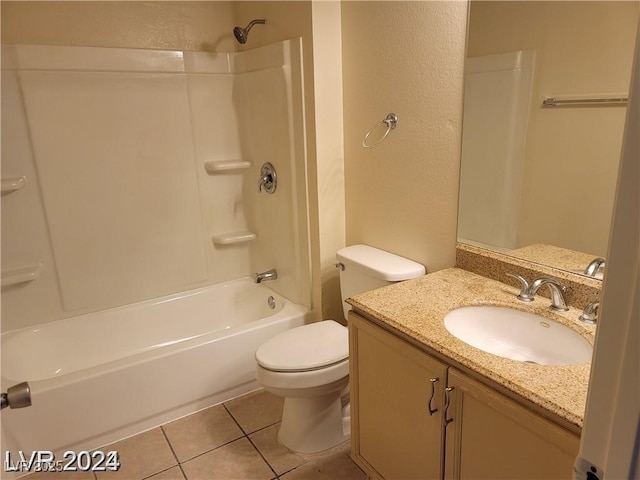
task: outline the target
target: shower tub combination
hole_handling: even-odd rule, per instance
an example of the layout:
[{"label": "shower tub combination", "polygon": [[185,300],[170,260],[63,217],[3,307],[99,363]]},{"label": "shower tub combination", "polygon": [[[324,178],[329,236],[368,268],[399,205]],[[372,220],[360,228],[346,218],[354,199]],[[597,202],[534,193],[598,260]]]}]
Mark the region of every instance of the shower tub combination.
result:
[{"label": "shower tub combination", "polygon": [[9,332],[2,336],[2,379],[4,388],[24,380],[29,381],[32,392],[32,406],[25,409],[3,411],[3,448],[13,451],[52,450],[84,450],[96,448],[256,389],[254,352],[264,341],[281,332],[308,323],[309,310],[282,297],[266,286],[255,284],[249,277],[221,284]]},{"label": "shower tub combination", "polygon": [[[3,181],[3,280],[2,389],[27,380],[32,390],[32,407],[2,411],[2,449],[11,452],[87,450],[99,447],[259,388],[255,378],[255,350],[272,336],[310,321],[310,277],[302,92],[301,38],[240,52],[224,53],[26,45],[3,45],[3,94],[3,112],[12,112],[3,126],[3,174],[18,175],[17,187],[7,193]],[[267,202],[254,191],[255,179],[265,158],[276,162],[282,186]],[[260,286],[245,274],[276,266],[281,274],[279,280]],[[21,272],[30,265],[38,265],[26,278]],[[251,242],[235,232],[255,233]]]}]

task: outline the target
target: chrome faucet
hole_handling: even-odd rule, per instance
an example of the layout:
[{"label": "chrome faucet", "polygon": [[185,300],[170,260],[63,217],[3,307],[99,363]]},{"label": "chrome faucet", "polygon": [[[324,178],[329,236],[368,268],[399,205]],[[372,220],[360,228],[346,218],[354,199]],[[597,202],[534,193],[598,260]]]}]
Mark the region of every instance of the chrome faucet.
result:
[{"label": "chrome faucet", "polygon": [[584,272],[584,274],[591,277],[595,277],[597,272],[600,268],[604,268],[605,263],[605,259],[600,257],[598,257],[591,261],[587,267]]},{"label": "chrome faucet", "polygon": [[569,311],[564,296],[566,288],[558,280],[547,277],[542,277],[535,280],[530,284],[521,276],[509,273],[506,274],[517,279],[521,282],[521,290],[517,297],[521,301],[529,302],[533,301],[536,294],[540,287],[547,284],[551,293],[551,309],[557,311]]},{"label": "chrome faucet", "polygon": [[569,309],[566,304],[564,297],[564,293],[566,289],[558,280],[546,277],[538,278],[530,285],[529,290],[530,295],[534,297],[538,290],[538,289],[544,285],[548,285],[551,293],[551,298],[552,302],[550,308],[556,311],[568,311]]},{"label": "chrome faucet", "polygon": [[259,284],[264,281],[277,279],[277,273],[275,269],[271,269],[271,270],[264,272],[260,273],[256,273],[254,277],[254,281],[255,283]]},{"label": "chrome faucet", "polygon": [[584,309],[582,314],[579,316],[579,320],[583,321],[585,323],[590,324],[594,324],[597,322],[600,304],[597,300],[586,305]]}]

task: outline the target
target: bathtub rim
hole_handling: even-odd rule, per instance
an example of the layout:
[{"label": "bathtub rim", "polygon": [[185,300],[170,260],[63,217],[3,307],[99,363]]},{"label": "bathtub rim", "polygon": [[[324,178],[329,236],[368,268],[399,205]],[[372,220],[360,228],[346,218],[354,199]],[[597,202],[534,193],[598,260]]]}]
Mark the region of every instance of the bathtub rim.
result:
[{"label": "bathtub rim", "polygon": [[[220,329],[186,338],[171,344],[154,348],[99,364],[90,366],[57,376],[43,379],[33,380],[21,378],[15,379],[5,375],[5,369],[0,369],[0,386],[3,390],[17,383],[25,381],[29,382],[32,392],[44,392],[62,386],[80,382],[87,378],[99,376],[107,372],[125,369],[130,366],[151,361],[157,358],[165,357],[179,351],[191,349],[259,328],[272,322],[298,315],[302,315],[305,323],[310,323],[312,310],[305,306],[293,302],[266,285],[256,285],[256,287],[268,291],[278,297],[284,303],[281,309],[272,315],[229,328]],[[241,278],[184,291],[129,304],[79,315],[44,323],[38,325],[47,325],[67,321],[72,318],[98,315],[106,311],[119,310],[125,310],[134,306],[154,305],[165,302],[184,298],[218,288],[226,288],[230,286],[253,283],[251,277],[241,277]],[[34,325],[6,332],[1,335],[26,331],[39,327]]]}]

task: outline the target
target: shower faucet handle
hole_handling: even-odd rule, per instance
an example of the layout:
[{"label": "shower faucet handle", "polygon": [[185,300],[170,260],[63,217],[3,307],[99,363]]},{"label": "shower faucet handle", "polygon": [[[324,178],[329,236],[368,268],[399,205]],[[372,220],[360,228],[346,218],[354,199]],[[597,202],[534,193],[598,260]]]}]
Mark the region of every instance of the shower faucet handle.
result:
[{"label": "shower faucet handle", "polygon": [[593,301],[586,305],[584,309],[582,314],[578,318],[583,322],[588,324],[592,324],[592,325],[597,323],[600,304],[599,301]]},{"label": "shower faucet handle", "polygon": [[263,191],[272,195],[275,191],[277,186],[277,177],[275,169],[271,163],[267,162],[262,165],[258,182],[257,186],[258,190],[258,194]]}]

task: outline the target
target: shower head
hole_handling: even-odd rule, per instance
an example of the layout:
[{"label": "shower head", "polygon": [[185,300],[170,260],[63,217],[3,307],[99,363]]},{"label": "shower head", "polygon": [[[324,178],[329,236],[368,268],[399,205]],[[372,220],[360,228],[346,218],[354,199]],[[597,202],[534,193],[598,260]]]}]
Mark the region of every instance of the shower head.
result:
[{"label": "shower head", "polygon": [[234,36],[240,44],[245,44],[247,40],[249,32],[255,24],[267,24],[265,19],[254,19],[244,28],[237,26],[233,29]]}]

